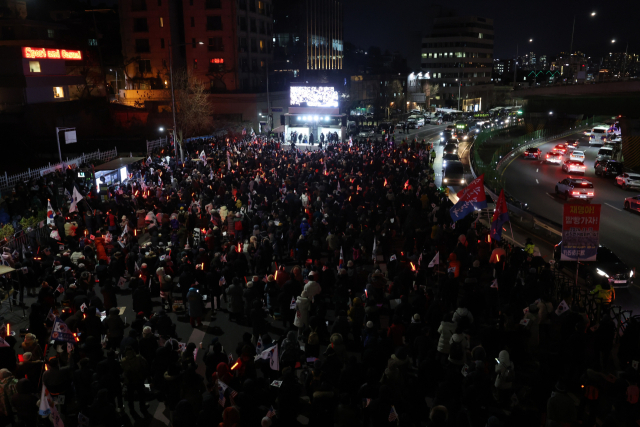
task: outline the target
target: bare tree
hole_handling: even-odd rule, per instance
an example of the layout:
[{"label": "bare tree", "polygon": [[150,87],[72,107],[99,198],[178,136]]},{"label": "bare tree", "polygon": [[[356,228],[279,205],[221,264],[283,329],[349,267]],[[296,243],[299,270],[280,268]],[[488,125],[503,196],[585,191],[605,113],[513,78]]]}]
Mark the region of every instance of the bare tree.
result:
[{"label": "bare tree", "polygon": [[430,84],[429,82],[425,82],[423,85],[423,90],[425,94],[426,98],[427,105],[427,109],[430,109],[430,103],[431,97],[433,97],[437,95],[439,91],[440,87],[439,84]]},{"label": "bare tree", "polygon": [[227,67],[226,64],[211,64],[215,67],[210,66],[208,71],[206,75],[210,80],[210,91],[213,93],[219,93],[226,92],[228,89],[224,80],[226,75],[231,74],[235,74],[237,70],[235,67]]},{"label": "bare tree", "polygon": [[93,55],[88,54],[84,56],[86,60],[82,62],[82,65],[74,67],[69,74],[82,76],[84,79],[84,84],[75,85],[78,98],[88,98],[92,97],[95,90],[104,85],[104,76],[102,73],[98,62]]},{"label": "bare tree", "polygon": [[123,70],[126,78],[125,79],[125,89],[132,89],[129,87],[126,86],[129,85],[131,81],[134,76],[129,74],[128,70],[129,66],[130,65],[137,62],[141,59],[140,56],[135,56],[137,57],[124,58],[123,63]]},{"label": "bare tree", "polygon": [[183,158],[183,143],[184,139],[194,136],[206,134],[212,130],[212,119],[213,109],[208,97],[205,86],[202,82],[193,76],[192,72],[182,69],[174,71],[174,87],[176,106],[176,127],[177,141],[180,146],[181,152],[181,158]]}]

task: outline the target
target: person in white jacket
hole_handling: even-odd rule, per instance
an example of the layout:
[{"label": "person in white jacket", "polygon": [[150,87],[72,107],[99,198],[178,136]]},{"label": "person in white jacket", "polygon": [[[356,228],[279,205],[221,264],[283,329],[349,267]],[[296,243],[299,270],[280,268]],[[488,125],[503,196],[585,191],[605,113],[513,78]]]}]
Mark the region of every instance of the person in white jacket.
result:
[{"label": "person in white jacket", "polygon": [[315,272],[310,272],[308,278],[309,276],[309,281],[304,287],[304,291],[306,291],[309,299],[313,301],[314,297],[321,293],[321,288],[320,284],[316,281],[319,275]]},{"label": "person in white jacket", "polygon": [[306,208],[308,208],[309,204],[309,198],[307,194],[308,193],[303,192],[301,195],[300,199],[303,207]]},{"label": "person in white jacket", "polygon": [[439,353],[442,360],[446,361],[448,357],[449,353],[451,339],[456,329],[457,325],[452,320],[452,314],[447,312],[443,317],[440,327],[438,328],[438,332],[440,336],[438,343],[437,350]]},{"label": "person in white jacket", "polygon": [[297,297],[296,302],[296,311],[294,321],[294,326],[298,327],[298,339],[301,339],[303,329],[308,325],[308,321],[311,302],[306,291],[303,291],[300,296]]}]

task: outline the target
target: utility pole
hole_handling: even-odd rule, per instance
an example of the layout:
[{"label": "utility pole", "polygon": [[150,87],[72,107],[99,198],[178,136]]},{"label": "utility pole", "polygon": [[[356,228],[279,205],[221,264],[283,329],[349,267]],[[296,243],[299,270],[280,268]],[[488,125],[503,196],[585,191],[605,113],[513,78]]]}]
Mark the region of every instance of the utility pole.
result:
[{"label": "utility pole", "polygon": [[172,105],[173,127],[172,133],[173,135],[173,140],[176,158],[176,167],[177,169],[178,157],[178,143],[176,137],[176,110],[174,88],[173,82],[172,59],[172,44],[173,43],[169,42],[169,57],[170,75],[171,95]]},{"label": "utility pole", "polygon": [[569,55],[571,56],[573,48],[574,33],[575,29],[575,14],[574,16],[572,30],[571,42],[570,47]]}]

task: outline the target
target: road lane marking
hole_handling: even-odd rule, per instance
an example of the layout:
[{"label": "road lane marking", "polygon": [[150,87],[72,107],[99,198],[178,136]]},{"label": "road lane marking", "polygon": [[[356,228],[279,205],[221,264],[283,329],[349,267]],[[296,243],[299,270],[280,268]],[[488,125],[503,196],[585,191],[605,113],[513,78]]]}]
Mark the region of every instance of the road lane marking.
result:
[{"label": "road lane marking", "polygon": [[604,203],[606,205],[618,211],[622,211],[622,209],[620,209],[611,205],[612,204]]},{"label": "road lane marking", "polygon": [[546,195],[555,200],[557,198],[552,195],[548,193],[545,193]]},{"label": "road lane marking", "polygon": [[537,180],[536,178],[536,183],[539,184],[538,178]]},{"label": "road lane marking", "polygon": [[536,169],[537,174],[539,171],[539,169]]}]

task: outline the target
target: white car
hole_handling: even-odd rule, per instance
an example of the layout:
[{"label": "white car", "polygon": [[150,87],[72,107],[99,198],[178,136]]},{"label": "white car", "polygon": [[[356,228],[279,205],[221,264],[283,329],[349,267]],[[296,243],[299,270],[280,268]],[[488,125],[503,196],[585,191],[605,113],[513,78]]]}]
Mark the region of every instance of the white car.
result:
[{"label": "white car", "polygon": [[568,173],[573,173],[571,172],[582,174],[584,175],[586,170],[586,166],[581,162],[576,161],[572,160],[566,160],[562,165],[562,170]]},{"label": "white car", "polygon": [[597,145],[602,145],[607,136],[607,132],[609,128],[605,126],[597,126],[588,131],[584,133],[590,137],[589,144],[592,145],[596,144]]},{"label": "white car", "polygon": [[585,157],[585,155],[583,151],[577,151],[575,150],[570,153],[570,160],[582,163],[584,163]]},{"label": "white car", "polygon": [[563,160],[563,156],[561,153],[555,152],[552,151],[547,153],[542,160],[542,161],[546,163],[546,162],[558,164],[561,164]]},{"label": "white car", "polygon": [[585,179],[580,179],[568,177],[556,184],[555,189],[556,195],[563,195],[567,201],[571,197],[572,198],[583,200],[590,202],[593,198],[595,194],[593,184],[589,181]]},{"label": "white car", "polygon": [[624,209],[627,210],[631,210],[640,211],[640,196],[635,196],[631,197],[625,198],[624,205]]},{"label": "white car", "polygon": [[616,177],[616,184],[620,186],[624,189],[635,188],[640,188],[640,174],[626,173],[626,172],[621,174]]}]

